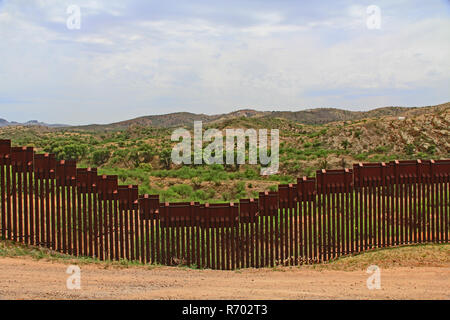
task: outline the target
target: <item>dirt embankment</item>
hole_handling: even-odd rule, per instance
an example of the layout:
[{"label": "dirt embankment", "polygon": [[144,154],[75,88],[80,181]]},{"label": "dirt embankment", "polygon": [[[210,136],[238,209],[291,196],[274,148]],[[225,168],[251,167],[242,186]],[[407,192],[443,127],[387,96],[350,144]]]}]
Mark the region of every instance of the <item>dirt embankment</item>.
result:
[{"label": "dirt embankment", "polygon": [[66,272],[68,264],[60,261],[39,261],[26,257],[0,257],[0,298],[5,299],[450,299],[450,266],[442,267],[420,267],[416,268],[398,267],[381,269],[381,289],[368,290],[366,283],[369,274],[364,270],[346,271],[307,267],[230,271],[196,270],[173,267],[147,267],[143,266],[122,268],[99,264],[81,264],[81,290],[67,290],[66,281],[69,276]]}]

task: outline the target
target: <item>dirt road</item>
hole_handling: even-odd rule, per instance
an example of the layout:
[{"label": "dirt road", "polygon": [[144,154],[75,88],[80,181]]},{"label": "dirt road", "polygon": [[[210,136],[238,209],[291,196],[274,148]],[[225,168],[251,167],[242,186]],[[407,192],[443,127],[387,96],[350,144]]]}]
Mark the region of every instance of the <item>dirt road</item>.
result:
[{"label": "dirt road", "polygon": [[81,265],[81,290],[67,290],[66,281],[69,276],[66,272],[68,265],[60,262],[50,261],[38,261],[28,258],[5,258],[0,258],[0,299],[7,299],[450,299],[450,268],[436,267],[406,268],[396,268],[381,270],[381,290],[367,290],[366,281],[369,276],[364,270],[351,271],[316,270],[309,268],[283,268],[276,270],[269,269],[230,271],[196,270],[165,267],[155,267],[151,269],[144,267],[119,268],[102,265]]}]

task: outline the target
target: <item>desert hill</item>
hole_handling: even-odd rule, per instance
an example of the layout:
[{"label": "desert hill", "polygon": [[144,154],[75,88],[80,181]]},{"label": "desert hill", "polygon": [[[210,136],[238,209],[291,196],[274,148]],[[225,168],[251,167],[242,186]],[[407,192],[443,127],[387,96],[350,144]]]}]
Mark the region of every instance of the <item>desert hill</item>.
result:
[{"label": "desert hill", "polygon": [[[358,113],[333,109],[300,111],[296,113],[282,113],[260,112],[247,109],[220,116],[197,115],[190,113],[180,113],[169,115],[145,117],[95,129],[53,128],[42,126],[6,126],[0,128],[0,139],[11,139],[14,146],[34,146],[38,152],[52,152],[59,159],[76,159],[82,167],[98,167],[101,174],[118,174],[121,184],[139,184],[141,193],[158,194],[166,201],[237,201],[241,198],[257,196],[259,191],[272,190],[279,183],[295,182],[297,177],[314,175],[317,169],[336,169],[351,167],[353,163],[416,159],[450,159],[450,103],[442,105],[418,108],[384,108]],[[270,177],[259,176],[259,165],[175,165],[170,161],[171,150],[174,144],[170,138],[174,125],[191,126],[194,120],[204,120],[204,130],[209,127],[221,130],[231,128],[278,129],[280,134],[280,169],[278,174]],[[297,117],[301,113],[305,116],[308,112],[329,123],[301,123]],[[330,121],[337,118],[345,120]]]},{"label": "desert hill", "polygon": [[332,108],[319,108],[296,111],[260,111],[249,109],[244,109],[224,114],[211,115],[182,112],[159,115],[151,115],[104,125],[96,124],[72,127],[71,129],[76,130],[82,129],[87,130],[122,130],[132,126],[147,126],[159,128],[180,127],[191,127],[194,121],[201,121],[204,123],[219,123],[222,121],[239,118],[263,118],[272,119],[279,118],[292,121],[303,124],[325,124],[338,121],[351,121],[369,118],[389,116],[412,116],[441,110],[450,107],[450,103],[441,104],[441,105],[422,107],[386,107],[378,108],[368,111],[354,111]]}]

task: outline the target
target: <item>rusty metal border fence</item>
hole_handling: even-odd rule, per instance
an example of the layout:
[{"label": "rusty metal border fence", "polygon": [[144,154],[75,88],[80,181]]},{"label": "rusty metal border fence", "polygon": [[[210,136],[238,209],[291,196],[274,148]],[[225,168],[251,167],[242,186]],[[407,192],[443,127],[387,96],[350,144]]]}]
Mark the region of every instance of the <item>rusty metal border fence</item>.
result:
[{"label": "rusty metal border fence", "polygon": [[281,184],[276,192],[261,192],[258,199],[242,199],[239,203],[201,204],[195,202],[161,203],[157,195],[139,195],[138,185],[119,186],[117,176],[98,175],[95,168],[76,168],[76,161],[56,161],[54,154],[36,154],[31,147],[12,147],[10,140],[0,140],[0,214],[1,237],[21,243],[46,247],[69,255],[94,257],[103,260],[126,260],[167,265],[187,265],[192,267],[231,270],[236,268],[287,266],[325,262],[341,256],[378,248],[417,243],[449,243],[449,192],[450,160],[394,161],[387,163],[358,163],[348,170],[318,170],[315,178],[300,177],[295,184]]}]

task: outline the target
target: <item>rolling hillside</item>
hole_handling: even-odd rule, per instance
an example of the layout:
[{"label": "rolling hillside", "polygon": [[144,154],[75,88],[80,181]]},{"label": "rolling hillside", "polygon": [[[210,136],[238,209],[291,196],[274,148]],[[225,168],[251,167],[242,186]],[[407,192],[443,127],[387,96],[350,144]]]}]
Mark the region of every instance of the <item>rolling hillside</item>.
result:
[{"label": "rolling hillside", "polygon": [[[317,169],[337,169],[348,167],[357,162],[385,162],[396,159],[450,159],[450,103],[438,106],[408,109],[383,108],[363,113],[340,112],[330,109],[315,111],[301,111],[321,114],[323,121],[331,114],[336,117],[348,117],[352,114],[357,119],[336,121],[323,124],[303,124],[292,118],[289,112],[285,118],[268,113],[246,110],[216,117],[183,113],[132,120],[110,126],[80,128],[52,128],[40,126],[9,126],[0,128],[0,138],[12,139],[13,145],[32,145],[39,151],[55,153],[58,159],[76,159],[81,166],[98,167],[101,174],[117,174],[122,184],[140,184],[140,193],[160,194],[165,201],[236,201],[240,198],[257,196],[258,192],[275,188],[278,183],[294,182],[297,177],[314,175]],[[175,142],[171,142],[172,124],[189,126],[195,120],[205,120],[204,129],[210,127],[222,130],[228,128],[280,129],[280,172],[273,176],[259,176],[259,165],[195,165],[177,166],[170,162],[171,149]],[[373,117],[358,119],[365,115],[373,115]]]},{"label": "rolling hillside", "polygon": [[450,103],[441,104],[441,105],[434,106],[407,108],[408,107],[384,107],[362,112],[360,111],[353,111],[331,108],[320,108],[303,110],[294,112],[288,111],[258,111],[249,109],[245,109],[225,114],[209,115],[184,112],[158,115],[145,116],[129,120],[103,125],[94,124],[90,125],[73,127],[70,129],[77,130],[81,129],[88,130],[122,130],[134,125],[141,126],[149,126],[161,128],[185,126],[190,127],[194,121],[202,121],[205,123],[217,123],[226,120],[234,119],[243,117],[248,118],[265,118],[270,119],[279,118],[292,121],[303,124],[325,124],[338,121],[351,121],[369,118],[389,116],[396,116],[417,115],[444,109],[450,107]]}]

